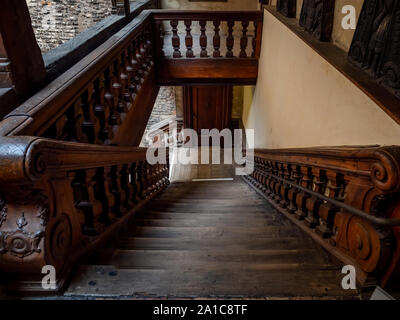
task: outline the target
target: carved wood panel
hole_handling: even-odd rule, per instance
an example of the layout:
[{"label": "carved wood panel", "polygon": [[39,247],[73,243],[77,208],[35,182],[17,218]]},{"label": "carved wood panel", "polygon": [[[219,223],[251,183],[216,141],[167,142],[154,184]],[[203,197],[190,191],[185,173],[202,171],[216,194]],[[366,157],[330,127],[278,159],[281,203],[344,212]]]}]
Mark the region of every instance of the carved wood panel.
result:
[{"label": "carved wood panel", "polygon": [[296,15],[296,0],[277,0],[277,11],[281,13],[283,15],[290,18],[294,18]]},{"label": "carved wood panel", "polygon": [[321,41],[330,41],[332,32],[333,25],[334,9],[334,0],[304,0],[300,16],[300,26],[304,27],[306,31],[310,33],[317,39]]},{"label": "carved wood panel", "polygon": [[349,54],[350,60],[365,70],[380,83],[400,98],[400,2],[392,0],[365,0],[350,49]]}]

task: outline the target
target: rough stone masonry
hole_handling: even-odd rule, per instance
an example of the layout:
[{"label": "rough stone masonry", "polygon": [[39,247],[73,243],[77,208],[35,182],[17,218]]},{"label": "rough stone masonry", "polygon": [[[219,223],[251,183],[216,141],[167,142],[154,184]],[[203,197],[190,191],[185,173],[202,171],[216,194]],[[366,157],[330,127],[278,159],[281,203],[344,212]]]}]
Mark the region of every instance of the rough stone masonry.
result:
[{"label": "rough stone masonry", "polygon": [[39,46],[43,52],[50,50],[71,39],[89,27],[100,21],[107,16],[111,14],[111,0],[27,0],[27,4],[31,15],[32,24]]}]

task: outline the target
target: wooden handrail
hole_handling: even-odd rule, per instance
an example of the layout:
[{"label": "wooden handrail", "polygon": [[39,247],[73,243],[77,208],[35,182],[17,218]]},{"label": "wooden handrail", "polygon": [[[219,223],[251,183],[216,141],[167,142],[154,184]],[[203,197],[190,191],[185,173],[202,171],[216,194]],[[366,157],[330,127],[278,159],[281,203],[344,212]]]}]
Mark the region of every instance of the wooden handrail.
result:
[{"label": "wooden handrail", "polygon": [[375,277],[382,285],[386,285],[391,278],[395,277],[399,264],[400,243],[397,222],[400,217],[400,147],[396,146],[381,147],[377,146],[361,147],[340,147],[264,150],[254,150],[255,172],[245,179],[280,211],[309,234],[319,243],[346,264],[352,264],[358,268],[358,281],[365,285]]},{"label": "wooden handrail", "polygon": [[56,291],[61,289],[67,279],[74,264],[90,250],[110,237],[129,220],[133,213],[169,185],[168,150],[165,154],[166,163],[151,165],[146,161],[146,149],[129,147],[116,147],[58,141],[34,137],[17,136],[0,138],[0,229],[0,270],[7,273],[19,290],[28,290],[41,291],[41,268],[45,265],[53,265],[57,272],[57,284]]}]

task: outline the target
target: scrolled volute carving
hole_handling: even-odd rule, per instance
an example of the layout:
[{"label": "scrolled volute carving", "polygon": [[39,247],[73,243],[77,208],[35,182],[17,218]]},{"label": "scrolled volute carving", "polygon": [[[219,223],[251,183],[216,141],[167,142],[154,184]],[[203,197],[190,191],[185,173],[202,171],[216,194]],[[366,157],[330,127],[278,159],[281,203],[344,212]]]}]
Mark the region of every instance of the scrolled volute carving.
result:
[{"label": "scrolled volute carving", "polygon": [[388,147],[375,152],[373,157],[379,160],[371,165],[371,179],[375,186],[380,190],[386,193],[396,192],[400,191],[400,153],[396,148],[392,148]]}]

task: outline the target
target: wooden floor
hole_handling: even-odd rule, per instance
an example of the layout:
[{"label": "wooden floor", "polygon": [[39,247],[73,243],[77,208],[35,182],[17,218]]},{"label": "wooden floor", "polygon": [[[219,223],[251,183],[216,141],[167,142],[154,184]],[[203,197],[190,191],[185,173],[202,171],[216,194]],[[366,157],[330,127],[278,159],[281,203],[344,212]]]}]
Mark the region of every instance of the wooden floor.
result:
[{"label": "wooden floor", "polygon": [[161,298],[293,298],[298,299],[311,298],[338,299],[359,297],[356,291],[345,291],[341,289],[341,266],[332,262],[327,254],[308,237],[239,179],[234,181],[190,182],[172,184],[167,191],[136,215],[115,248],[103,249],[90,260],[90,264],[81,266],[66,292],[64,297]]}]

